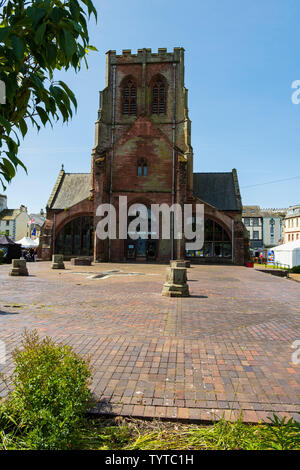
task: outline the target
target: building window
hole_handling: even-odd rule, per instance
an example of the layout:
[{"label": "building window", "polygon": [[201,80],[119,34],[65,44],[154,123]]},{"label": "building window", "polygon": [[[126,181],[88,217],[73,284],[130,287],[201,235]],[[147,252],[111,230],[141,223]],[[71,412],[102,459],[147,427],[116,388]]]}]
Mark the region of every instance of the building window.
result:
[{"label": "building window", "polygon": [[[191,257],[199,257],[208,258],[212,257],[221,258],[232,258],[232,245],[229,234],[227,232],[223,227],[216,222],[210,219],[205,219],[204,245],[202,249],[198,251],[192,250],[186,252],[186,256]],[[195,219],[193,217],[193,224],[195,223]]]},{"label": "building window", "polygon": [[9,226],[9,220],[6,221],[6,226]]},{"label": "building window", "polygon": [[259,219],[257,218],[253,218],[253,226],[259,226]]},{"label": "building window", "polygon": [[254,240],[258,240],[259,238],[259,231],[255,231],[254,229],[253,234],[253,238]]},{"label": "building window", "polygon": [[68,256],[93,256],[94,231],[93,218],[92,216],[83,216],[73,220],[65,225],[59,233],[56,239],[55,246],[55,253],[62,254]]},{"label": "building window", "polygon": [[154,82],[152,89],[152,113],[155,114],[165,114],[166,110],[166,87],[164,82],[160,79],[158,79],[158,80]]},{"label": "building window", "polygon": [[244,221],[244,225],[246,226],[250,226],[250,218],[245,218]]},{"label": "building window", "polygon": [[145,159],[141,159],[138,161],[137,170],[137,176],[147,176],[148,172],[148,170],[147,163]]},{"label": "building window", "polygon": [[123,114],[128,115],[136,115],[137,105],[136,87],[134,83],[130,78],[124,85],[122,94],[123,98],[122,109]]}]

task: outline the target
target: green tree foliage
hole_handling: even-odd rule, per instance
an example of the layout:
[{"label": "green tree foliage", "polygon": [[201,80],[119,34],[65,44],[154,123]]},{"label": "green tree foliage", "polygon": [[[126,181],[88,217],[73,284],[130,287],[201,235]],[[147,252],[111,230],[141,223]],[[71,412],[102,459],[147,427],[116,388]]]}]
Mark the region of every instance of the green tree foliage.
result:
[{"label": "green tree foliage", "polygon": [[26,135],[30,121],[37,129],[61,118],[65,122],[72,118],[73,111],[77,106],[76,98],[65,82],[54,80],[54,72],[58,70],[67,70],[72,67],[77,73],[83,60],[87,67],[87,55],[90,50],[97,50],[89,44],[89,37],[87,21],[92,14],[97,20],[97,12],[91,0],[3,0],[0,4],[0,79],[5,83],[6,93],[6,104],[0,105],[0,180],[3,187],[14,177],[18,164],[27,170],[18,157],[18,151],[20,143],[19,137]]}]

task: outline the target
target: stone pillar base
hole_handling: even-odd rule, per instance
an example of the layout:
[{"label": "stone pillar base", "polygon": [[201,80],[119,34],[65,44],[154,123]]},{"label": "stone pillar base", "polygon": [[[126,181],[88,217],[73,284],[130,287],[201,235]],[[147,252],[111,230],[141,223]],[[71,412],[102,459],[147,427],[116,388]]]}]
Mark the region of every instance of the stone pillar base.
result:
[{"label": "stone pillar base", "polygon": [[12,268],[9,272],[9,275],[12,276],[29,276],[28,271],[26,266],[26,262],[27,261],[18,259],[19,260],[14,259],[13,261],[12,259]]},{"label": "stone pillar base", "polygon": [[189,297],[189,288],[187,283],[186,268],[184,267],[174,267],[172,266],[167,268],[167,272],[166,281],[163,286],[162,293],[163,296],[174,297]]},{"label": "stone pillar base", "polygon": [[54,269],[65,269],[65,266],[63,260],[63,255],[53,255],[52,258],[52,264],[51,268]]},{"label": "stone pillar base", "polygon": [[188,297],[190,296],[189,292],[189,288],[187,284],[184,286],[177,284],[170,284],[166,283],[163,285],[162,294],[163,296],[174,297]]}]

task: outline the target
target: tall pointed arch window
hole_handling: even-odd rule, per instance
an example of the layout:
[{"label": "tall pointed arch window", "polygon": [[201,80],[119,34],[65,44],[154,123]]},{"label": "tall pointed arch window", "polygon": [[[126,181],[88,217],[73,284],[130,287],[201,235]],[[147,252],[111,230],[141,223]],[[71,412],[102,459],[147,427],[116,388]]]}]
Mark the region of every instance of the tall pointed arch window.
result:
[{"label": "tall pointed arch window", "polygon": [[137,95],[136,86],[133,80],[129,79],[124,83],[122,91],[122,113],[125,115],[136,115],[137,105]]},{"label": "tall pointed arch window", "polygon": [[166,112],[166,87],[165,83],[162,78],[157,78],[154,82],[152,88],[152,113],[155,114],[165,114]]}]

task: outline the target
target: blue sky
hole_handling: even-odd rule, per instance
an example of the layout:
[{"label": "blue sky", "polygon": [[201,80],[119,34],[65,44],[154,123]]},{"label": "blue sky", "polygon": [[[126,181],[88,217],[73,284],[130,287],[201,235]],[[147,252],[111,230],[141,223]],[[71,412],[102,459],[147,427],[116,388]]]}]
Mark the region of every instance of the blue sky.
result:
[{"label": "blue sky", "polygon": [[88,71],[83,69],[77,76],[74,72],[62,73],[56,76],[65,80],[76,94],[78,101],[78,113],[68,125],[56,124],[52,130],[49,126],[38,133],[34,130],[30,131],[21,146],[20,156],[27,166],[28,175],[21,169],[7,190],[9,208],[18,207],[22,202],[32,213],[45,206],[62,164],[67,172],[89,172],[91,151],[94,137],[94,125],[97,115],[99,90],[103,89],[105,80],[105,51],[115,48],[119,54],[124,49],[152,48],[154,52],[160,47],[167,47],[169,51],[178,46],[185,48],[185,79],[189,94],[189,111],[192,122],[192,143],[194,150],[194,171],[213,172],[237,169],[244,204],[257,204],[263,207],[285,207],[300,202],[300,105],[291,104],[292,82],[300,78],[299,39],[300,0],[188,0],[184,2],[177,0],[94,0],[100,16],[98,23],[90,22],[91,42],[100,52],[90,54]]}]

